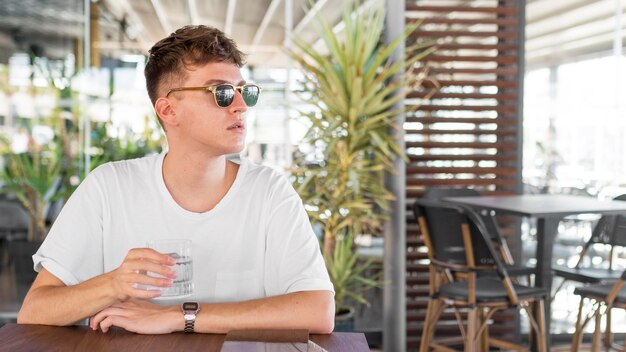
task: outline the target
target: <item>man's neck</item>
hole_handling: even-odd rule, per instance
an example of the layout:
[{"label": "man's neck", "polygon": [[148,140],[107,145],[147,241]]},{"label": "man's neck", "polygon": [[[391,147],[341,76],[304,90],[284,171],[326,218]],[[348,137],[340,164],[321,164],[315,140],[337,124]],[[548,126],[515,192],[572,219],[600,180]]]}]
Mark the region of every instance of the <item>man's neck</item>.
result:
[{"label": "man's neck", "polygon": [[165,184],[172,197],[180,206],[189,211],[200,213],[213,209],[227,193],[235,179],[239,165],[227,161],[224,155],[218,156],[211,156],[200,152],[179,154],[178,150],[170,150],[164,159],[162,171]]}]

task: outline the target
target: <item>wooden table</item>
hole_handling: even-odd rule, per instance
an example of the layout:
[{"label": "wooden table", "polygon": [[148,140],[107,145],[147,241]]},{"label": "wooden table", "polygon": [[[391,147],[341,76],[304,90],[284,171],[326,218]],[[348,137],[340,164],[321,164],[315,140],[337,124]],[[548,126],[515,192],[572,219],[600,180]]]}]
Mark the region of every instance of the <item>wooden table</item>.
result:
[{"label": "wooden table", "polygon": [[[593,213],[606,215],[626,213],[626,201],[616,201],[610,200],[604,201],[589,197],[565,195],[515,195],[511,196],[479,196],[457,197],[445,197],[445,201],[469,206],[480,209],[494,210],[498,212],[528,217],[537,218],[537,264],[535,280],[535,285],[546,288],[550,293],[552,282],[552,250],[559,222],[566,216],[587,213]],[[547,342],[550,347],[550,298],[548,297],[545,302]]]},{"label": "wooden table", "polygon": [[[225,335],[213,334],[191,334],[177,333],[162,335],[141,335],[128,332],[122,329],[112,329],[106,334],[99,331],[94,331],[85,326],[57,327],[53,326],[8,324],[0,328],[0,351],[87,351],[91,352],[104,351],[194,351],[219,352],[224,341]],[[329,335],[310,335],[310,340],[329,351],[336,352],[357,352],[370,351],[363,333],[334,333]]]}]

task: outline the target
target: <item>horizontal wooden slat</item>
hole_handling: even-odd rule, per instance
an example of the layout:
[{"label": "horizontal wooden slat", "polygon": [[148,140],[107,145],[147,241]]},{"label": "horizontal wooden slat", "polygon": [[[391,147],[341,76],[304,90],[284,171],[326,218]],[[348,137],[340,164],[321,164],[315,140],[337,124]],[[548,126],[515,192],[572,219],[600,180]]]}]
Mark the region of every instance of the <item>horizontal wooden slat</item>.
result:
[{"label": "horizontal wooden slat", "polygon": [[519,122],[515,119],[497,118],[480,118],[474,117],[470,118],[456,117],[418,117],[408,116],[406,118],[406,122],[419,122],[424,124],[441,123],[461,123],[484,124],[496,124],[499,126],[517,126]]},{"label": "horizontal wooden slat", "polygon": [[422,104],[419,109],[422,111],[488,111],[507,112],[511,113],[517,111],[516,106],[490,105],[438,105]]},{"label": "horizontal wooden slat", "polygon": [[470,74],[485,75],[489,74],[498,75],[517,75],[517,68],[514,66],[508,66],[510,67],[486,68],[450,68],[428,67],[420,67],[418,70],[419,72],[424,71],[428,71],[429,75],[434,78],[438,78],[438,75],[463,74]]},{"label": "horizontal wooden slat", "polygon": [[481,50],[490,51],[494,50],[501,51],[515,51],[519,49],[519,46],[515,44],[508,44],[504,43],[494,44],[470,43],[436,43],[435,46],[438,52],[449,50]]},{"label": "horizontal wooden slat", "polygon": [[[467,86],[480,87],[493,86],[501,88],[517,88],[517,82],[513,81],[503,81],[481,80],[437,80],[436,82],[440,87],[457,86]],[[426,88],[434,86],[434,83],[430,81],[424,81],[423,84]]]},{"label": "horizontal wooden slat", "polygon": [[496,179],[489,178],[491,179],[449,179],[427,178],[407,178],[407,185],[434,186],[483,186],[487,185],[502,186],[509,186],[513,187],[517,184],[515,179],[506,179],[502,178]]},{"label": "horizontal wooden slat", "polygon": [[422,17],[424,18],[411,19],[407,19],[406,24],[413,24],[417,22],[421,22],[423,24],[440,24],[453,25],[457,24],[462,25],[486,25],[509,26],[517,26],[519,22],[516,17],[494,18],[457,18],[459,17],[451,18],[429,17]]},{"label": "horizontal wooden slat", "polygon": [[428,96],[431,100],[440,99],[494,99],[500,101],[512,101],[517,99],[517,96],[513,94],[501,93],[492,94],[474,93],[447,93],[439,92],[432,94],[431,92],[421,91],[408,93],[406,97],[410,99],[415,98],[424,98]]},{"label": "horizontal wooden slat", "polygon": [[501,136],[510,135],[514,135],[518,133],[518,131],[514,129],[506,129],[488,130],[480,129],[466,130],[456,129],[452,130],[432,129],[405,129],[405,135],[413,135],[411,134],[419,135],[496,135]]},{"label": "horizontal wooden slat", "polygon": [[478,175],[491,174],[504,175],[509,176],[514,175],[518,172],[516,168],[508,167],[493,167],[495,168],[487,167],[424,167],[406,166],[406,172],[408,175],[423,174],[438,174],[442,173],[453,174],[474,174]]},{"label": "horizontal wooden slat", "polygon": [[455,154],[436,154],[414,155],[408,155],[409,159],[411,163],[416,162],[433,161],[437,160],[450,161],[496,161],[500,162],[511,161],[517,161],[517,153],[509,153],[507,154],[499,154],[495,155],[481,154],[461,155]]},{"label": "horizontal wooden slat", "polygon": [[485,149],[496,148],[500,150],[513,150],[517,149],[517,143],[507,142],[495,142],[491,143],[483,142],[443,142],[423,141],[418,142],[405,142],[406,147],[429,148],[443,148],[447,149],[458,148],[481,149]]},{"label": "horizontal wooden slat", "polygon": [[413,11],[420,12],[440,12],[448,14],[449,13],[460,12],[469,13],[467,12],[478,13],[494,14],[505,15],[511,15],[513,16],[518,14],[518,9],[515,7],[508,7],[504,6],[494,7],[487,7],[465,6],[424,6],[415,4],[407,3],[405,8],[408,13]]},{"label": "horizontal wooden slat", "polygon": [[469,55],[428,55],[423,58],[422,62],[437,62],[441,63],[460,62],[493,62],[499,64],[515,64],[517,61],[517,57],[508,55],[489,56]]},{"label": "horizontal wooden slat", "polygon": [[465,37],[488,38],[496,37],[500,39],[510,39],[510,40],[518,38],[518,33],[515,31],[479,31],[457,30],[444,31],[442,30],[416,30],[411,33],[410,36],[412,39],[425,38],[432,38],[461,37]]}]

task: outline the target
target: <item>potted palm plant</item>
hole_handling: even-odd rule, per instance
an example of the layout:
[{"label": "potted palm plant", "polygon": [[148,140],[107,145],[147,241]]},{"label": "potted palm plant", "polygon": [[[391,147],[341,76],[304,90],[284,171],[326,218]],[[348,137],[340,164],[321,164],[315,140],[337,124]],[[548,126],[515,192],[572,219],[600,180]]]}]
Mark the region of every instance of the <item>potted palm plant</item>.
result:
[{"label": "potted palm plant", "polygon": [[390,128],[402,128],[394,125],[395,117],[405,109],[393,106],[403,99],[405,89],[421,84],[421,80],[416,75],[406,74],[404,81],[391,81],[392,77],[415,63],[433,50],[431,44],[417,45],[407,50],[408,56],[404,62],[392,63],[389,57],[394,50],[419,24],[408,26],[404,33],[387,46],[381,42],[384,26],[384,4],[375,4],[365,8],[358,1],[343,10],[343,31],[338,33],[320,16],[317,20],[317,28],[326,50],[322,52],[315,50],[313,46],[298,38],[293,38],[297,49],[291,54],[301,67],[306,79],[299,95],[312,110],[300,114],[311,125],[302,142],[315,148],[316,160],[310,160],[310,155],[296,156],[292,176],[294,186],[302,197],[312,223],[323,230],[322,251],[336,291],[335,299],[337,312],[348,311],[352,302],[365,303],[363,291],[379,284],[378,278],[368,278],[364,275],[371,262],[358,260],[353,240],[359,234],[381,235],[383,223],[388,219],[389,201],[395,197],[384,185],[385,172],[394,172],[393,161],[398,156],[406,158],[389,131]]}]

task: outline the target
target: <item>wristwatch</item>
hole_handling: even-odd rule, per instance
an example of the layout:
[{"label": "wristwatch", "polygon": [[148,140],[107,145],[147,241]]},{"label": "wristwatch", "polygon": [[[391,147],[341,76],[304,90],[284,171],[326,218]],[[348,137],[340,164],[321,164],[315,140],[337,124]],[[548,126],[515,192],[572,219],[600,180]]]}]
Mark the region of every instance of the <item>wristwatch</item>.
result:
[{"label": "wristwatch", "polygon": [[184,329],[184,333],[193,333],[195,324],[196,316],[200,309],[200,304],[197,302],[184,302],[181,306],[182,311],[184,315],[185,325]]}]

